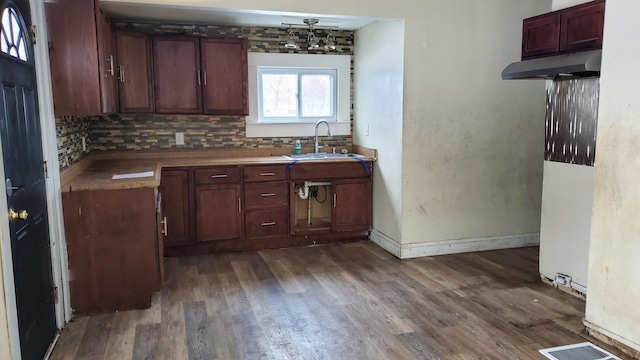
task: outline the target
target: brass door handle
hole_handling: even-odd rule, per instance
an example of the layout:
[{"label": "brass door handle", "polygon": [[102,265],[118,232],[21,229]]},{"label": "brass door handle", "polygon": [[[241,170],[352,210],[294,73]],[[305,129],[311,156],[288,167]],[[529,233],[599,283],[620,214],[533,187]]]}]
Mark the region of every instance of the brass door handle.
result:
[{"label": "brass door handle", "polygon": [[9,221],[14,221],[19,218],[25,220],[27,219],[28,215],[27,211],[26,210],[22,210],[18,212],[16,212],[12,209],[9,209],[9,214],[8,212],[9,217]]}]

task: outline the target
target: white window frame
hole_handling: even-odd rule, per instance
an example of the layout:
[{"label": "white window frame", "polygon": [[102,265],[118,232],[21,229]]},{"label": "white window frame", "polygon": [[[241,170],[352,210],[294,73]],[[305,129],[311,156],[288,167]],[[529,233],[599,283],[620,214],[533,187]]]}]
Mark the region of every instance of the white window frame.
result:
[{"label": "white window frame", "polygon": [[[319,120],[336,121],[338,112],[337,89],[338,76],[336,69],[318,69],[282,67],[265,67],[259,66],[257,70],[258,74],[258,95],[259,123],[287,123],[316,122]],[[271,74],[294,75],[297,77],[297,116],[280,116],[282,117],[273,116],[265,117],[263,112],[262,83],[262,74]],[[302,77],[306,75],[326,75],[331,77],[331,84],[330,105],[332,114],[328,116],[302,116],[302,102],[299,98],[305,94],[300,94],[302,91]]]},{"label": "white window frame", "polygon": [[331,125],[332,135],[350,135],[351,129],[351,55],[299,54],[260,53],[248,53],[249,114],[246,118],[246,137],[278,137],[313,136],[315,124],[318,119],[301,120],[270,122],[260,122],[258,91],[259,80],[258,75],[258,67],[295,68],[321,70],[328,70],[335,69],[337,73],[336,89],[337,111],[335,120],[328,120]]}]

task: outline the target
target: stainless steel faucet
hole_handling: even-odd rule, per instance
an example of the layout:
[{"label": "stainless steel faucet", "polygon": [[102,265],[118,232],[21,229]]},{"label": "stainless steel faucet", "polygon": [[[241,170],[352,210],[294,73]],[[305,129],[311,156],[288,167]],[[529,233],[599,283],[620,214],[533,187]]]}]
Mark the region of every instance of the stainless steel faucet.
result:
[{"label": "stainless steel faucet", "polygon": [[326,124],[327,128],[327,136],[332,136],[329,124],[326,120],[318,120],[315,126],[315,142],[314,153],[318,154],[319,152],[320,147],[318,141],[318,128],[321,123],[322,123]]}]

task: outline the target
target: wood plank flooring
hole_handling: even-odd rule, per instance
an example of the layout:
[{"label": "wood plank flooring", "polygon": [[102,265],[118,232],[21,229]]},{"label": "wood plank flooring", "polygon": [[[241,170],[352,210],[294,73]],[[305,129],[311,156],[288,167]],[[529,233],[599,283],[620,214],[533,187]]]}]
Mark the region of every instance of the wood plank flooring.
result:
[{"label": "wood plank flooring", "polygon": [[542,283],[538,274],[538,248],[525,248],[404,260],[399,260],[370,242],[355,243],[243,253],[165,259],[166,282],[162,291],[154,295],[151,309],[74,318],[63,330],[51,358],[58,359],[370,359],[545,359],[537,351],[542,348],[591,341],[624,358],[621,354],[583,333],[581,319],[584,314],[584,302]]}]

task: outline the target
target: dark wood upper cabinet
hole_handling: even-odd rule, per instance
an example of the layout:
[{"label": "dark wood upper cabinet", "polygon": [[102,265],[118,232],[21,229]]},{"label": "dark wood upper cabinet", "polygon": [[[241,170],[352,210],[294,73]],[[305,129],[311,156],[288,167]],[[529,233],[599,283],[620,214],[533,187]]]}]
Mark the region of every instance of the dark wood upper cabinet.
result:
[{"label": "dark wood upper cabinet", "polygon": [[522,58],[528,58],[555,52],[559,51],[560,17],[560,13],[555,12],[523,20],[522,56]]},{"label": "dark wood upper cabinet", "polygon": [[523,20],[522,59],[527,59],[545,56],[550,56],[579,51],[593,50],[602,48],[605,2],[604,0],[596,0],[590,2]]},{"label": "dark wood upper cabinet", "polygon": [[78,0],[66,0],[55,2],[47,2],[45,7],[49,40],[49,50],[55,113],[57,116],[72,115],[96,115],[105,112],[114,112],[115,87],[110,84],[112,75],[105,72],[109,67],[105,60],[113,55],[108,40],[110,28],[96,1]]},{"label": "dark wood upper cabinet", "polygon": [[153,88],[150,38],[146,34],[121,30],[116,30],[117,55],[116,70],[118,81],[120,112],[127,113],[143,112],[150,113],[154,111],[153,92]]},{"label": "dark wood upper cabinet", "polygon": [[560,29],[560,51],[578,51],[584,49],[598,49],[602,47],[602,43],[604,24],[605,1],[594,1],[581,6],[567,9],[562,13]]},{"label": "dark wood upper cabinet", "polygon": [[97,6],[96,11],[98,50],[98,63],[99,67],[102,111],[104,113],[118,113],[117,83],[116,72],[115,43],[110,21],[101,9]]},{"label": "dark wood upper cabinet", "polygon": [[216,115],[248,115],[247,90],[247,44],[245,39],[201,39],[201,45],[203,80],[203,93],[204,113]]},{"label": "dark wood upper cabinet", "polygon": [[154,74],[156,113],[202,113],[201,86],[203,82],[200,66],[200,55],[199,38],[182,36],[154,36],[153,41],[154,57]]}]

